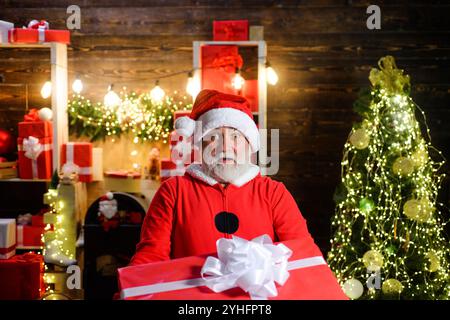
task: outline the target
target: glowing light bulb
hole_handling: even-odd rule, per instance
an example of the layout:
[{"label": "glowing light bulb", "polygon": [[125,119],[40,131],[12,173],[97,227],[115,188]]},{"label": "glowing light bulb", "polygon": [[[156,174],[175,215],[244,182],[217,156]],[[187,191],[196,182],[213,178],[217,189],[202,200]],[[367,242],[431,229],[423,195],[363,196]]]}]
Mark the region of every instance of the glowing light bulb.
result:
[{"label": "glowing light bulb", "polygon": [[121,101],[120,97],[115,93],[113,89],[113,85],[111,84],[108,89],[108,91],[104,97],[104,105],[109,108],[115,108],[120,105]]},{"label": "glowing light bulb", "polygon": [[155,84],[155,87],[150,91],[150,95],[151,99],[154,103],[161,103],[165,95],[165,93],[163,89],[159,86],[159,80],[157,80]]},{"label": "glowing light bulb", "polygon": [[232,80],[232,84],[233,88],[237,90],[241,90],[242,89],[244,84],[245,84],[245,79],[241,76],[238,68],[236,68],[236,72],[235,75]]},{"label": "glowing light bulb", "polygon": [[52,92],[52,84],[49,80],[45,82],[41,90],[41,96],[45,99],[49,98]]},{"label": "glowing light bulb", "polygon": [[83,85],[82,81],[78,78],[76,78],[73,83],[72,86],[73,91],[78,94],[80,94],[83,89]]},{"label": "glowing light bulb", "polygon": [[193,77],[192,72],[189,72],[187,84],[186,88],[186,92],[193,97],[194,100],[200,91],[200,84],[198,80],[198,79]]},{"label": "glowing light bulb", "polygon": [[271,67],[269,63],[267,63],[266,66],[266,80],[268,84],[272,85],[276,85],[277,81],[278,83],[279,78],[277,74],[273,68]]}]

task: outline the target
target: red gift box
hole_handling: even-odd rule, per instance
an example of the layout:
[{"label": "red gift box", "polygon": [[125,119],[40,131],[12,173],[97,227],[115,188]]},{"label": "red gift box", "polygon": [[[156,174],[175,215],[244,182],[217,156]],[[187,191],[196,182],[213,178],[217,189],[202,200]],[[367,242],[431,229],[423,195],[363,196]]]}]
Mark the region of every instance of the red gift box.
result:
[{"label": "red gift box", "polygon": [[[146,300],[150,299],[161,300],[206,300],[229,299],[248,300],[251,296],[240,288],[236,287],[217,293],[205,286],[200,274],[207,255],[202,255],[127,267],[118,270],[121,295],[122,299],[137,300]],[[348,299],[322,256],[319,249],[314,244],[300,239],[283,242],[283,244],[293,251],[288,263],[289,276],[283,286],[277,286],[277,296],[270,299],[287,300],[321,300]]]},{"label": "red gift box", "polygon": [[182,165],[178,165],[170,159],[161,159],[160,162],[160,174],[161,182],[162,182],[174,176],[183,176],[186,168]]},{"label": "red gift box", "polygon": [[42,214],[35,214],[37,215],[32,215],[31,220],[31,224],[32,226],[41,227],[45,227],[44,220],[44,218]]},{"label": "red gift box", "polygon": [[44,21],[31,21],[28,28],[13,28],[8,31],[8,36],[9,42],[14,43],[32,43],[55,42],[67,44],[70,44],[70,31],[66,30],[48,30],[48,24]]},{"label": "red gift box", "polygon": [[216,45],[212,46],[206,45],[201,47],[202,85],[202,89],[213,89],[225,93],[236,94],[236,90],[232,87],[232,80],[235,75],[236,68],[241,68],[243,64],[242,58],[238,53],[238,46],[224,46]]},{"label": "red gift box", "polygon": [[24,115],[24,122],[19,122],[18,127],[18,131],[19,137],[24,138],[28,138],[26,137],[33,136],[39,138],[45,138],[53,136],[52,123],[49,121],[43,121],[39,118],[37,109],[33,108],[29,112],[28,114]]},{"label": "red gift box", "polygon": [[62,145],[61,152],[61,163],[64,164],[69,163],[73,163],[77,166],[79,181],[84,182],[89,182],[93,181],[93,158],[92,143],[82,142],[69,142]]},{"label": "red gift box", "polygon": [[16,224],[15,219],[0,219],[0,260],[4,259],[8,259],[15,255],[16,241]]},{"label": "red gift box", "polygon": [[191,110],[178,110],[180,111],[175,111],[174,114],[174,121],[181,117],[185,116],[189,116],[191,112]]},{"label": "red gift box", "polygon": [[213,41],[247,41],[249,38],[248,32],[249,28],[248,20],[228,20],[224,21],[213,21]]},{"label": "red gift box", "polygon": [[17,255],[7,260],[0,260],[0,300],[32,300],[39,299],[45,290],[45,287],[43,279],[44,269],[43,257],[40,255],[32,253],[28,253],[21,255]]},{"label": "red gift box", "polygon": [[16,238],[17,248],[22,249],[35,249],[43,247],[42,236],[45,231],[43,226],[21,225],[17,225]]},{"label": "red gift box", "polygon": [[51,179],[52,175],[52,137],[41,138],[37,138],[33,136],[30,136],[26,138],[18,138],[18,161],[19,177],[23,179]]},{"label": "red gift box", "polygon": [[242,89],[242,96],[244,96],[249,102],[251,111],[253,112],[257,112],[258,110],[258,80],[250,79],[245,80],[245,84]]}]

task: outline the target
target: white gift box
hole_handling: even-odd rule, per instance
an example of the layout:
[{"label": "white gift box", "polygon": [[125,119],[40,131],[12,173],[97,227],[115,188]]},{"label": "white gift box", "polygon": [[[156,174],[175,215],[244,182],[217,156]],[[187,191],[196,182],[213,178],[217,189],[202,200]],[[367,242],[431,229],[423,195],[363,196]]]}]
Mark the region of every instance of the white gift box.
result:
[{"label": "white gift box", "polygon": [[101,148],[94,148],[92,149],[93,163],[93,181],[102,181],[104,180],[103,175],[103,149]]},{"label": "white gift box", "polygon": [[12,23],[0,20],[0,43],[7,43],[9,42],[8,37],[8,31],[13,28],[14,28],[14,24]]},{"label": "white gift box", "polygon": [[0,219],[0,259],[8,259],[15,255],[16,239],[16,219]]}]

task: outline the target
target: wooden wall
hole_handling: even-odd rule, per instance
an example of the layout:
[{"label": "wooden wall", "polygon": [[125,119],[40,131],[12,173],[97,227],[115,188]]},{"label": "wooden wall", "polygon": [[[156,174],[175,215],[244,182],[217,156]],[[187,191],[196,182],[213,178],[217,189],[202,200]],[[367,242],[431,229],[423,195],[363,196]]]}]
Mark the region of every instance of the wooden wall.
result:
[{"label": "wooden wall", "polygon": [[[330,218],[334,211],[332,195],[339,179],[342,148],[353,122],[357,119],[351,107],[360,87],[369,86],[368,73],[382,55],[390,54],[396,57],[398,65],[410,74],[413,86],[413,98],[426,112],[434,144],[450,159],[450,97],[449,93],[450,77],[450,6],[447,1],[383,1],[317,0],[293,1],[157,0],[153,1],[135,0],[64,1],[36,0],[12,1],[0,0],[0,19],[23,25],[33,18],[46,18],[53,28],[65,28],[66,6],[73,4],[80,5],[82,19],[81,30],[72,33],[72,44],[69,50],[70,81],[79,73],[82,77],[88,97],[101,100],[109,83],[147,91],[153,84],[154,79],[169,73],[192,68],[192,40],[212,40],[212,20],[248,19],[251,25],[264,25],[269,58],[281,78],[279,84],[268,91],[268,127],[281,129],[280,158],[280,170],[276,178],[284,182],[295,198],[308,222],[310,230],[323,250],[328,249]],[[0,74],[4,75],[5,83],[0,86],[0,126],[14,126],[24,112],[24,87],[13,87],[8,84],[28,84],[29,106],[43,106],[47,103],[39,97],[40,87],[49,75],[49,61],[47,52],[33,50],[22,51],[0,49]],[[366,7],[373,3],[380,5],[382,12],[382,30],[371,31],[366,28]],[[184,90],[186,75],[176,77],[162,80],[160,84],[169,90]],[[448,199],[448,182],[444,187],[443,194]]]}]

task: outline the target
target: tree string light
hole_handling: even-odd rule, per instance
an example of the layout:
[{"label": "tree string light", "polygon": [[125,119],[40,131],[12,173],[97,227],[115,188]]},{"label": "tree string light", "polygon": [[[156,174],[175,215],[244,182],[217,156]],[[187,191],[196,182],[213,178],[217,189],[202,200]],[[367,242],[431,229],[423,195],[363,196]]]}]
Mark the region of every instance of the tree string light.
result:
[{"label": "tree string light", "polygon": [[[368,299],[390,298],[413,299],[450,299],[449,261],[450,257],[449,243],[444,237],[443,204],[437,201],[438,192],[444,176],[440,170],[445,161],[441,153],[432,146],[424,112],[409,98],[410,86],[409,77],[396,67],[393,57],[387,56],[379,60],[379,69],[372,69],[369,76],[373,88],[369,95],[361,95],[354,108],[363,118],[362,122],[355,125],[345,145],[341,169],[342,180],[335,196],[337,202],[336,213],[332,220],[334,236],[331,240],[331,250],[328,256],[328,262],[349,297]],[[368,278],[368,269],[380,271],[382,287],[378,289],[362,290],[358,283],[365,284]],[[415,114],[421,114],[428,139],[422,137],[420,124]]]}]

